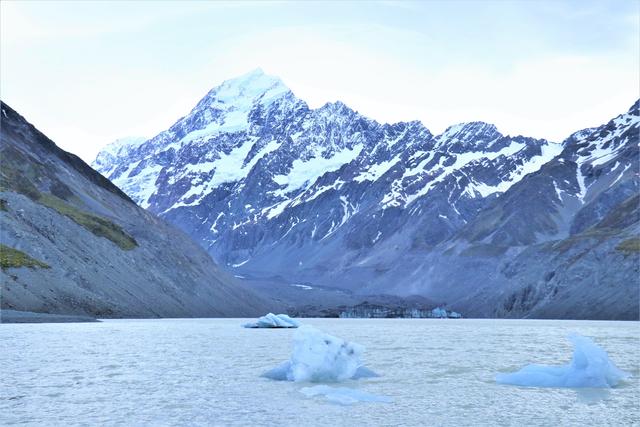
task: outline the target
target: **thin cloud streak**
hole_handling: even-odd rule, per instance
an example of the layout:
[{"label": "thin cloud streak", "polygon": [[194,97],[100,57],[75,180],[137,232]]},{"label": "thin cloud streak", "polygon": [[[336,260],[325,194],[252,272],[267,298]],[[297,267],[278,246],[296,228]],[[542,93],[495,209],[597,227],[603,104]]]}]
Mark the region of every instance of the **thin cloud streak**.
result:
[{"label": "thin cloud streak", "polygon": [[2,97],[63,147],[90,161],[103,145],[122,136],[156,134],[187,113],[212,86],[257,67],[279,76],[294,92],[314,108],[338,99],[365,115],[382,122],[420,120],[435,133],[461,121],[480,120],[496,124],[503,133],[529,135],[559,141],[580,128],[597,125],[628,108],[639,95],[638,78],[640,41],[637,9],[620,2],[615,5],[596,2],[407,2],[400,4],[354,2],[300,3],[276,2],[86,2],[2,2],[1,74],[0,85]]}]

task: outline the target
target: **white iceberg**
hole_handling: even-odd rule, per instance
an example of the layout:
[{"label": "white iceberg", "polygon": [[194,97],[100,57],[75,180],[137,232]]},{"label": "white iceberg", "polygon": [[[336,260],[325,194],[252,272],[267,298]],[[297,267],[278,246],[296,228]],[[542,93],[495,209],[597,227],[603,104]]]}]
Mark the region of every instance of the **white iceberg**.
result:
[{"label": "white iceberg", "polygon": [[374,372],[364,367],[361,358],[364,351],[364,347],[327,334],[310,326],[303,326],[294,334],[293,343],[293,350],[289,360],[262,375],[270,379],[286,381],[333,382],[377,376]]},{"label": "white iceberg", "polygon": [[499,374],[496,377],[496,381],[501,384],[537,387],[604,388],[614,387],[622,380],[629,378],[629,374],[617,368],[609,358],[606,352],[589,338],[577,335],[570,335],[569,338],[574,346],[573,358],[569,364],[559,366],[529,365],[516,372]]},{"label": "white iceberg", "polygon": [[260,317],[256,322],[248,323],[243,325],[244,328],[297,328],[301,325],[298,321],[292,318],[285,314],[278,314],[268,313],[267,315]]},{"label": "white iceberg", "polygon": [[316,385],[318,386],[304,387],[299,391],[308,397],[325,396],[329,402],[345,405],[349,405],[361,402],[380,402],[389,403],[393,400],[385,396],[381,396],[350,388],[342,387],[332,387],[325,385]]}]

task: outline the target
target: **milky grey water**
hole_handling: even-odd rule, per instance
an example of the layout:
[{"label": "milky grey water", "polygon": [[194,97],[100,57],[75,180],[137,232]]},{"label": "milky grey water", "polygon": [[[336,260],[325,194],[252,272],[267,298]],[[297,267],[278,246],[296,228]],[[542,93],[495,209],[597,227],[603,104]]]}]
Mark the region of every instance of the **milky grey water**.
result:
[{"label": "milky grey water", "polygon": [[[439,426],[522,425],[631,425],[640,423],[640,323],[634,322],[401,319],[308,319],[303,321],[329,333],[365,345],[366,365],[383,376],[377,378],[347,382],[340,385],[391,398],[392,403],[358,403],[347,407],[331,403],[322,397],[307,397],[299,391],[310,384],[278,382],[259,377],[261,373],[288,359],[293,330],[262,330],[241,328],[244,319],[183,319],[179,320],[114,320],[101,323],[0,325],[0,425],[26,424],[51,426],[60,425],[306,425],[434,425]],[[494,374],[517,369],[528,363],[561,364],[571,359],[571,347],[565,336],[572,331],[591,337],[606,350],[618,367],[633,374],[633,379],[612,390],[589,390],[525,388],[495,384]]]}]

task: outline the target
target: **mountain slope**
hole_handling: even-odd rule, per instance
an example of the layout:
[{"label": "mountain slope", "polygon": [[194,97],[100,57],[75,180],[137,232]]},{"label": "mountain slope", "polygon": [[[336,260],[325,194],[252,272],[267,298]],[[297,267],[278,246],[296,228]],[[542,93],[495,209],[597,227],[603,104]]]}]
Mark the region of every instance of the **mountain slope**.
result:
[{"label": "mountain slope", "polygon": [[191,112],[166,131],[107,163],[97,161],[94,165],[142,206],[177,225],[199,242],[218,260],[236,268],[240,274],[268,275],[276,272],[294,280],[305,276],[304,270],[319,267],[312,260],[326,253],[330,259],[337,245],[354,251],[365,250],[417,222],[429,232],[416,237],[415,245],[433,245],[447,238],[468,221],[490,200],[551,159],[562,148],[557,144],[531,138],[503,136],[491,125],[479,122],[456,125],[436,138],[419,122],[381,124],[360,115],[338,101],[314,110],[293,95],[280,80],[257,71],[226,82],[210,91]]},{"label": "mountain slope", "polygon": [[[640,115],[637,101],[628,111],[600,127],[577,132],[564,142],[562,152],[535,172],[527,176],[485,207],[482,211],[451,238],[431,249],[405,252],[402,256],[389,260],[389,251],[381,247],[371,257],[371,263],[387,263],[389,270],[386,275],[395,278],[393,292],[403,294],[422,294],[436,300],[446,300],[459,310],[476,316],[636,319],[640,316],[638,299],[640,264],[639,251],[640,219],[638,211],[640,183],[639,170]],[[362,291],[389,290],[389,281],[384,277],[371,279]]]},{"label": "mountain slope", "polygon": [[0,208],[2,305],[3,309],[65,314],[85,314],[104,317],[182,317],[205,316],[251,316],[266,311],[268,303],[218,269],[208,255],[182,233],[137,206],[118,188],[75,156],[62,150],[3,102],[1,106],[0,185]]},{"label": "mountain slope", "polygon": [[[138,203],[184,230],[230,270],[248,279],[261,279],[288,284],[305,283],[363,295],[392,293],[405,296],[420,295],[473,316],[523,316],[553,312],[530,304],[515,310],[503,301],[548,276],[544,266],[508,275],[510,263],[542,250],[543,245],[580,237],[637,193],[637,106],[602,127],[577,132],[561,144],[520,136],[504,136],[491,123],[475,122],[457,124],[435,137],[419,122],[380,124],[336,101],[312,110],[280,81],[257,70],[212,89],[193,110],[166,131],[96,167]],[[614,242],[634,233],[633,225],[588,251],[614,255],[612,267],[629,279],[637,254],[618,259]],[[603,317],[627,317],[633,309],[603,310]],[[554,253],[544,257],[549,266],[562,267],[563,257]],[[561,317],[586,316],[575,303]],[[584,258],[575,264],[592,270],[598,266]],[[595,292],[587,305],[594,307],[603,297]],[[628,298],[632,289],[620,288],[620,299]],[[616,276],[606,282],[616,288]],[[570,291],[579,293],[580,280]]]}]

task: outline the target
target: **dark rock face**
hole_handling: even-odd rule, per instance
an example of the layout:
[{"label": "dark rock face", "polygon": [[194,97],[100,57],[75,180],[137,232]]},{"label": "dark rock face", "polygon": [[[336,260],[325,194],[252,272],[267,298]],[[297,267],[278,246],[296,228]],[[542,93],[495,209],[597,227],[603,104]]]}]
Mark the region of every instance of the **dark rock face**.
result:
[{"label": "dark rock face", "polygon": [[270,307],[266,300],[254,294],[217,267],[206,253],[185,235],[135,204],[126,194],[74,155],[64,152],[7,105],[1,103],[2,125],[0,152],[0,223],[3,266],[0,276],[2,287],[2,309],[28,312],[105,317],[179,317],[210,316],[251,316],[262,313]]},{"label": "dark rock face", "polygon": [[[142,206],[181,228],[236,274],[255,278],[280,276],[283,281],[332,286],[360,294],[387,293],[427,296],[470,315],[537,316],[534,305],[517,310],[501,308],[504,294],[532,285],[528,277],[520,286],[518,273],[508,278],[502,270],[509,261],[529,253],[539,245],[587,233],[616,208],[638,192],[638,105],[602,127],[577,132],[561,144],[519,136],[504,136],[492,125],[476,121],[452,126],[436,137],[419,122],[381,124],[362,116],[338,101],[313,110],[291,93],[280,80],[256,71],[213,88],[187,116],[149,141],[108,146],[98,158],[94,166]],[[624,271],[638,257],[628,256],[622,262]],[[479,293],[484,297],[475,307],[470,298]],[[530,273],[543,278],[548,269]],[[572,318],[573,310],[560,315]]]}]

